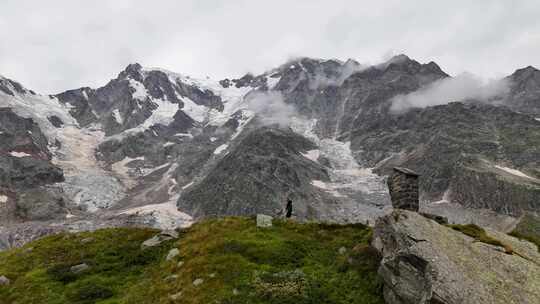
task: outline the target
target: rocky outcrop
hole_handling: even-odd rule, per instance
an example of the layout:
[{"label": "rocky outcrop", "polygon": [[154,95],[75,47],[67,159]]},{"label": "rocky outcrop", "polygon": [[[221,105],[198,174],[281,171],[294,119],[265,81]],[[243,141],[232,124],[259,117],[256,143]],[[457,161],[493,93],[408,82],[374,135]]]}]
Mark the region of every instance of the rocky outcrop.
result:
[{"label": "rocky outcrop", "polygon": [[453,176],[450,182],[449,195],[453,202],[458,203],[467,208],[479,208],[493,210],[499,214],[510,215],[516,217],[520,216],[528,212],[538,212],[540,209],[538,202],[540,198],[540,178],[536,178],[535,175],[522,172],[523,171],[511,171],[502,166],[498,166],[484,160],[472,160],[462,162],[462,166],[459,172]]},{"label": "rocky outcrop", "polygon": [[25,118],[18,115],[10,108],[0,108],[0,224],[9,223],[19,220],[47,220],[63,216],[64,202],[61,193],[56,189],[47,188],[48,185],[64,181],[63,171],[51,162],[51,155],[48,140],[38,125],[30,118]]},{"label": "rocky outcrop", "polygon": [[393,213],[378,219],[375,226],[372,244],[379,250],[383,258],[378,272],[384,281],[384,296],[387,304],[419,304],[426,303],[449,304],[480,304],[515,303],[530,304],[540,303],[540,254],[535,246],[528,242],[519,240],[504,234],[488,230],[487,234],[507,247],[495,246],[478,241],[462,233],[437,223],[417,213],[404,210],[395,210]]},{"label": "rocky outcrop", "polygon": [[510,90],[509,95],[503,103],[515,111],[531,114],[536,116],[540,116],[540,70],[539,70],[531,66],[516,70],[516,71],[505,79],[509,82]]},{"label": "rocky outcrop", "polygon": [[261,213],[275,216],[283,208],[289,195],[294,196],[295,211],[299,218],[315,218],[324,215],[325,200],[311,183],[314,180],[328,181],[328,176],[324,167],[304,157],[300,153],[316,148],[313,143],[292,131],[265,127],[251,132],[232,149],[201,182],[189,188],[179,201],[178,205],[180,210],[184,210],[196,217],[220,216],[225,215],[250,215]]}]

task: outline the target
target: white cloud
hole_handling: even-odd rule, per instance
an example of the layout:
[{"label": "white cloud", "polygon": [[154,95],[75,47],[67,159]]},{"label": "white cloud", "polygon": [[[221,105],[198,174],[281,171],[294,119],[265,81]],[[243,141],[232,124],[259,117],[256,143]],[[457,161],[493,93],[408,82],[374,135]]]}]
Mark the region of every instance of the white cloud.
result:
[{"label": "white cloud", "polygon": [[298,115],[294,106],[289,104],[285,103],[282,94],[279,92],[269,91],[271,92],[252,92],[246,96],[246,105],[249,110],[254,112],[258,115],[261,122],[268,125],[275,124],[283,126],[289,125],[292,118]]},{"label": "white cloud", "polygon": [[411,108],[422,108],[432,106],[445,104],[456,101],[475,100],[482,102],[495,102],[499,99],[502,99],[509,89],[509,83],[504,80],[493,80],[485,81],[480,78],[469,73],[464,73],[455,77],[442,79],[434,82],[425,87],[411,93],[394,97],[392,101],[391,111],[397,113],[405,111]]},{"label": "white cloud", "polygon": [[184,0],[140,1],[129,0],[101,1],[69,0],[41,1],[18,0],[2,0],[0,13],[0,74],[10,77],[39,92],[50,93],[87,85],[94,86],[102,85],[129,63],[137,61],[146,66],[157,66],[194,76],[235,77],[249,71],[257,73],[281,64],[293,56],[308,56],[322,58],[353,58],[364,63],[378,63],[390,49],[395,53],[404,53],[421,62],[435,61],[448,72],[454,74],[469,70],[484,76],[492,77],[510,73],[517,68],[529,65],[540,66],[540,18],[540,4],[535,0],[512,1],[501,0],[485,1],[458,0],[449,2],[418,0],[414,4],[396,0],[379,1],[355,0],[316,1],[309,0],[239,1]]}]

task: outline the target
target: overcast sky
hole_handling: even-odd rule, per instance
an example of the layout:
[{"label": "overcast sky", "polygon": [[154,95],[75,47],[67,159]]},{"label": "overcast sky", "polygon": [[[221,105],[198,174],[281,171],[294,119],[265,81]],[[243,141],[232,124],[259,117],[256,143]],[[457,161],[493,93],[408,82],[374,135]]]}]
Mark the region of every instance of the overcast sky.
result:
[{"label": "overcast sky", "polygon": [[530,65],[540,67],[540,2],[536,0],[446,1],[427,0],[403,1],[342,1],[290,0],[212,1],[196,0],[192,1],[66,0],[31,1],[17,0],[0,0],[0,74],[18,81],[27,87],[42,93],[54,93],[82,86],[99,87],[115,76],[129,63],[138,62],[145,66],[155,66],[190,75],[215,77],[238,76],[248,71],[259,72],[278,65],[293,57],[304,56],[345,59],[353,58],[362,63],[377,63],[394,54],[404,53],[421,62],[435,61],[447,72],[454,75],[466,71],[488,78],[510,74],[514,69]]}]

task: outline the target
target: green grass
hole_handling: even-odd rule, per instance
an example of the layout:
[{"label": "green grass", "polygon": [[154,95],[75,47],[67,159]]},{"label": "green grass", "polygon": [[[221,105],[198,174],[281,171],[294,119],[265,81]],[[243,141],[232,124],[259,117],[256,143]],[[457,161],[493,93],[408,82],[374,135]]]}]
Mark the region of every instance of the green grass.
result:
[{"label": "green grass", "polygon": [[536,244],[540,253],[540,217],[530,214],[526,214],[517,225],[512,232],[508,233],[511,235],[518,238],[527,240],[535,244]]},{"label": "green grass", "polygon": [[[372,230],[362,225],[346,225],[304,224],[282,221],[274,221],[274,227],[265,229],[257,228],[253,218],[224,218],[201,222],[182,232],[179,240],[169,241],[157,247],[144,250],[140,249],[140,243],[157,233],[148,229],[109,229],[77,234],[62,234],[48,237],[31,243],[20,249],[0,253],[0,275],[4,275],[11,280],[10,286],[0,286],[0,304],[15,303],[248,303],[284,303],[382,303],[382,283],[376,274],[380,258],[375,250],[368,245]],[[71,274],[69,267],[84,262],[90,266],[89,270],[78,275]],[[180,248],[180,256],[173,261],[164,260],[168,251],[174,247]],[[203,283],[197,286],[192,283],[197,279],[202,279]],[[93,241],[86,243],[80,241],[91,236]],[[170,295],[178,294],[177,300],[171,300]],[[342,247],[347,248],[343,254],[339,252]]]},{"label": "green grass", "polygon": [[[12,283],[7,287],[0,287],[0,303],[95,303],[97,299],[105,300],[125,297],[128,288],[137,282],[143,274],[160,263],[163,255],[173,246],[173,242],[168,242],[159,247],[146,250],[140,250],[140,243],[156,234],[156,230],[144,229],[120,229],[107,229],[76,234],[60,234],[44,238],[26,245],[22,248],[0,253],[0,273],[10,279]],[[78,274],[73,274],[70,270],[70,266],[85,263],[90,266],[89,270]]]},{"label": "green grass", "polygon": [[468,224],[464,225],[456,224],[451,225],[447,225],[454,230],[459,231],[464,234],[469,236],[480,242],[496,246],[507,247],[503,243],[498,240],[487,235],[486,231],[482,228],[474,224]]}]

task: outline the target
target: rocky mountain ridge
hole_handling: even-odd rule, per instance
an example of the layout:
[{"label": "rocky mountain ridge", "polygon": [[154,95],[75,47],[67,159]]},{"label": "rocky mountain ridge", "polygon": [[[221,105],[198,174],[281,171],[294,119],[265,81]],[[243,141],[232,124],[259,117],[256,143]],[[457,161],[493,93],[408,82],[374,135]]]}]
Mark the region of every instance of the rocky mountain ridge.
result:
[{"label": "rocky mountain ridge", "polygon": [[[390,210],[388,194],[384,185],[384,175],[391,166],[404,165],[421,173],[422,208],[443,213],[454,221],[477,218],[496,226],[493,215],[509,221],[525,212],[538,212],[540,123],[536,118],[540,94],[537,89],[538,79],[535,68],[518,69],[511,77],[511,93],[498,104],[477,104],[468,100],[394,114],[390,110],[394,96],[410,93],[449,76],[434,61],[423,65],[401,54],[382,64],[368,67],[351,60],[346,61],[299,58],[262,74],[222,80],[198,79],[164,70],[145,68],[138,64],[131,64],[114,79],[98,89],[84,87],[49,96],[40,95],[5,77],[0,83],[0,106],[6,114],[0,117],[0,136],[7,138],[1,145],[0,161],[21,172],[23,167],[13,164],[40,161],[52,178],[43,180],[35,164],[26,173],[37,174],[45,184],[32,186],[32,195],[23,195],[22,187],[2,179],[0,214],[7,220],[0,225],[0,242],[4,248],[23,243],[34,236],[58,230],[89,230],[106,226],[145,225],[164,228],[188,225],[194,220],[208,216],[253,214],[259,212],[278,214],[285,197],[294,197],[297,218],[345,222],[371,222]],[[490,211],[492,215],[478,216],[479,209]],[[3,171],[10,179],[19,174]],[[32,133],[20,132],[19,124]],[[10,127],[16,119],[17,128]]]}]

